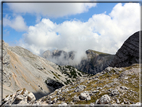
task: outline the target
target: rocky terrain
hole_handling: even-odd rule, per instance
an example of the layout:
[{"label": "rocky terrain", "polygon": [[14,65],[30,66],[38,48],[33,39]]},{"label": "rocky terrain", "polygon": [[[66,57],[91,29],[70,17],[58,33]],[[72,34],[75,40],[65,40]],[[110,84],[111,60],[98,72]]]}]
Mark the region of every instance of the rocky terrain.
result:
[{"label": "rocky terrain", "polygon": [[54,105],[63,106],[76,105],[80,106],[84,104],[87,105],[94,106],[98,104],[102,104],[117,105],[121,105],[121,106],[125,104],[129,105],[130,104],[134,106],[139,106],[140,104],[139,93],[140,95],[139,88],[139,75],[140,71],[139,68],[140,64],[133,64],[132,66],[126,67],[117,68],[115,67],[108,67],[100,73],[98,73],[95,75],[89,78],[78,78],[78,80],[77,81],[62,87],[62,88],[57,89],[52,93],[46,96],[45,96],[38,100],[36,100],[33,94],[24,89],[22,90],[18,90],[15,95],[15,93],[11,95],[6,96],[6,97],[3,101],[4,105],[15,104],[23,104],[40,106],[41,105]]},{"label": "rocky terrain", "polygon": [[49,95],[42,98],[37,101],[36,102],[36,103],[41,104],[61,104],[65,105],[70,104],[72,105],[77,104],[87,104],[91,105],[100,104],[138,104],[140,100],[139,99],[139,75],[140,71],[139,68],[139,64],[134,64],[128,67],[118,68],[114,67],[108,67],[100,73],[97,73],[96,75],[89,78],[82,78],[78,79],[78,81],[71,84],[65,86],[61,88],[56,90],[52,93]]},{"label": "rocky terrain", "polygon": [[76,68],[67,66],[59,66],[43,58],[33,54],[29,51],[23,48],[18,46],[12,47],[8,46],[8,44],[4,42],[3,43],[3,64],[2,62],[3,68],[3,97],[7,96],[6,95],[14,93],[17,90],[24,88],[26,88],[28,91],[33,92],[37,99],[52,92],[56,89],[61,87],[76,80],[76,78],[86,76],[86,74],[79,71]]},{"label": "rocky terrain", "polygon": [[79,64],[75,64],[73,63],[75,56],[76,58],[76,53],[75,51],[67,52],[66,52],[62,50],[58,50],[50,51],[48,50],[44,52],[41,56],[46,59],[55,63],[59,65],[69,65],[73,66],[81,71],[91,74],[95,74],[102,71],[103,70],[109,65],[113,58],[113,55],[92,50],[88,50],[84,53],[86,53],[86,57],[83,57]]},{"label": "rocky terrain", "polygon": [[[30,75],[35,75],[36,71],[41,72],[37,74],[43,77],[37,81],[36,85],[38,85],[38,81],[41,82],[40,86],[44,83],[48,88],[46,89],[52,89],[48,95],[45,95],[41,98],[37,99],[33,90],[31,91],[29,87],[23,87],[19,88],[20,90],[14,92],[7,95],[2,101],[2,105],[5,106],[13,104],[25,105],[32,105],[39,106],[43,105],[48,106],[46,105],[53,106],[67,106],[71,105],[78,106],[97,106],[103,104],[110,106],[123,106],[126,104],[125,106],[140,106],[140,93],[141,95],[140,88],[140,82],[141,64],[138,63],[139,56],[136,56],[132,50],[138,51],[136,47],[135,50],[132,46],[130,53],[125,52],[130,49],[129,45],[125,47],[129,40],[133,40],[133,46],[139,47],[138,43],[139,43],[139,39],[134,39],[133,35],[126,41],[118,51],[112,60],[111,66],[106,67],[105,69],[98,73],[92,76],[84,73],[69,65],[63,66],[59,66],[46,60],[46,59],[36,56],[37,59],[33,61],[33,59],[27,60],[33,54],[24,49],[20,47],[19,48],[15,47],[10,47],[5,44],[4,53],[9,53],[4,55],[4,62],[3,60],[4,71],[6,73],[4,78],[8,78],[7,74],[11,72],[15,74],[18,81],[16,82],[16,79],[13,79],[16,83],[13,85],[14,82],[9,86],[7,80],[12,80],[10,76],[9,79],[5,79],[4,85],[8,86],[4,89],[13,89],[14,86],[17,88],[16,85],[20,84],[22,80],[18,76],[22,73],[27,72],[25,73],[32,72]],[[26,67],[33,66],[28,64],[33,64],[38,63],[38,68],[32,67],[36,69],[34,72],[28,70],[32,70]],[[18,72],[24,63],[27,62],[29,63],[21,69],[26,69],[24,72]],[[120,68],[121,62],[126,64]],[[135,35],[135,37],[138,38],[138,31]],[[43,60],[45,64],[44,67],[41,63]],[[43,72],[50,71],[47,75]],[[26,55],[22,55],[23,52],[27,52]],[[41,91],[45,87],[39,87]],[[97,53],[98,56],[102,55],[102,53]],[[116,58],[120,55],[125,57]],[[103,56],[109,56],[104,53]],[[11,68],[9,70],[8,66],[9,64]],[[45,80],[41,80],[46,76]],[[25,62],[22,62],[23,58]],[[10,52],[13,53],[11,56]],[[130,58],[129,54],[132,56]],[[47,64],[49,66],[46,68]],[[92,59],[92,56],[89,57]],[[34,82],[37,78],[32,83],[34,84]],[[24,85],[24,81],[22,84]],[[124,53],[123,51],[124,48]],[[19,70],[14,70],[17,69]]]}]

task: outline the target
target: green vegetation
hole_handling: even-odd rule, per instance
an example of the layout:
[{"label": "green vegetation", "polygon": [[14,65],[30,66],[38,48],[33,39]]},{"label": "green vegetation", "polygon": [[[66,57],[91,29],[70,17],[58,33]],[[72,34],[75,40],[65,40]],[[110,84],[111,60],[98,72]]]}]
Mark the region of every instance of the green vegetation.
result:
[{"label": "green vegetation", "polygon": [[56,78],[61,79],[56,75],[58,74],[56,74],[52,71],[51,71]]}]

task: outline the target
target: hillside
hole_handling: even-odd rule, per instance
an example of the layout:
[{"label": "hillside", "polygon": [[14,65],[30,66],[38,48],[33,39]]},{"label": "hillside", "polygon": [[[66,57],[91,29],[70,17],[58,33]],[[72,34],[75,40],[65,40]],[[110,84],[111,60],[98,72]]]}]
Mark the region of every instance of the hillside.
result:
[{"label": "hillside", "polygon": [[[140,74],[139,68],[139,64],[134,64],[128,67],[118,68],[108,67],[103,71],[101,73],[97,73],[96,75],[89,78],[85,78],[84,81],[80,80],[79,80],[73,84],[68,85],[56,90],[51,94],[42,98],[35,103],[44,104],[72,104],[87,104],[91,105],[100,104],[135,104],[139,102],[139,93],[140,95],[139,88],[139,72]],[[107,98],[102,98],[105,96]]]},{"label": "hillside", "polygon": [[[16,91],[23,88],[26,88],[28,91],[33,92],[37,99],[52,92],[56,89],[61,87],[76,80],[76,78],[83,77],[83,76],[82,72],[79,71],[73,67],[70,68],[62,66],[59,66],[43,58],[38,56],[23,48],[18,46],[12,47],[8,46],[8,44],[4,42],[3,43],[3,97],[4,97],[9,94],[11,94]],[[54,81],[54,85],[50,85],[53,83]]]}]

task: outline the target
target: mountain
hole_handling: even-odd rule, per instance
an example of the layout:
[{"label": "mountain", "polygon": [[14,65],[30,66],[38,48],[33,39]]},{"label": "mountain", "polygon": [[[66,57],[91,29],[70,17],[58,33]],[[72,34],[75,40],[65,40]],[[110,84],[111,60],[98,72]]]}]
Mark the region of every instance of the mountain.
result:
[{"label": "mountain", "polygon": [[139,63],[139,43],[140,45],[139,40],[139,38],[140,40],[139,35],[142,34],[142,31],[138,31],[140,32],[137,32],[132,35],[125,41],[121,47],[117,52],[113,60],[110,65],[110,66],[115,67],[124,67],[132,65],[134,63]]},{"label": "mountain", "polygon": [[6,43],[3,40],[3,49],[1,49],[3,52],[3,61],[2,65],[3,67],[3,97],[4,97],[9,94],[11,94],[16,91],[24,88],[31,92],[33,92],[37,99],[54,91],[54,90],[63,86],[74,81],[76,81],[76,78],[83,77],[84,75],[86,76],[87,74],[81,72],[76,69],[76,68],[68,66],[59,66],[43,58],[38,56],[23,48],[18,46],[12,47],[11,47]]},{"label": "mountain", "polygon": [[[120,57],[125,59],[124,61],[128,64],[123,67],[116,67],[116,65],[112,66],[114,67],[109,66],[100,72],[92,76],[88,76],[87,74],[81,74],[85,76],[81,76],[80,72],[74,72],[76,71],[74,67],[70,66],[58,66],[57,70],[58,72],[58,70],[64,74],[68,75],[72,81],[72,82],[66,81],[65,85],[55,90],[51,93],[42,97],[37,100],[36,99],[33,93],[26,88],[21,89],[10,95],[8,95],[2,100],[2,104],[5,106],[13,104],[20,105],[24,105],[24,104],[32,106],[34,105],[37,106],[43,106],[41,105],[50,106],[105,106],[99,104],[106,104],[110,106],[139,106],[141,105],[140,100],[140,81],[141,63],[133,61],[138,61],[133,58],[131,60],[131,57],[126,57],[123,55],[125,57]],[[122,46],[118,51],[112,60],[115,64],[117,55],[120,51],[121,48],[122,52],[124,48],[122,48],[125,43]],[[47,82],[49,86],[50,86],[52,82],[48,82],[48,79]],[[129,46],[125,48],[125,50],[129,50]],[[138,41],[134,43],[136,44],[140,43],[139,42],[139,38]],[[73,78],[77,78],[74,81],[73,80]],[[134,37],[138,38],[138,35]],[[132,61],[134,63],[128,63]],[[131,39],[132,35],[128,40]],[[52,63],[53,65],[57,66],[58,65],[56,65]],[[119,66],[120,64],[121,63],[117,63]],[[99,55],[103,53],[98,53]],[[81,104],[85,104],[86,105],[81,105]]]},{"label": "mountain", "polygon": [[61,50],[57,50],[51,51],[48,50],[44,52],[41,56],[46,59],[55,63],[59,65],[69,65],[73,66],[79,70],[84,72],[87,73],[91,74],[95,74],[102,71],[103,70],[108,66],[113,58],[113,55],[92,50],[87,50],[85,53],[86,57],[83,57],[79,64],[72,63],[74,62],[74,58],[76,57],[76,52],[74,51],[66,52]]},{"label": "mountain", "polygon": [[75,52],[74,51],[66,52],[62,50],[56,50],[50,51],[48,50],[44,52],[43,53],[41,56],[46,59],[59,65],[71,65],[71,62],[69,62],[73,60],[75,56]]},{"label": "mountain", "polygon": [[108,66],[112,60],[113,59],[113,55],[112,55],[105,53],[100,52],[92,50],[88,50],[86,51],[87,59],[82,59],[80,63],[81,64],[79,64],[76,66],[75,67],[81,71],[91,74],[95,74],[102,71],[103,70],[107,67],[108,67]]}]

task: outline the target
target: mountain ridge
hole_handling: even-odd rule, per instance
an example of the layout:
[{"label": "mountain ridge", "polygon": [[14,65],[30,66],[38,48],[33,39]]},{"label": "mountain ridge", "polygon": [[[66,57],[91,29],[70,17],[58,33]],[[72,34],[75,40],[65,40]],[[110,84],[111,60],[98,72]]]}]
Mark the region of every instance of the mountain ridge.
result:
[{"label": "mountain ridge", "polygon": [[59,65],[69,65],[73,66],[81,71],[91,74],[95,74],[105,69],[110,63],[113,57],[113,55],[106,53],[101,52],[92,50],[90,49],[89,49],[84,52],[86,56],[82,57],[81,62],[77,64],[71,62],[74,62],[74,58],[76,57],[76,52],[74,51],[66,52],[62,50],[58,50],[50,51],[48,50],[44,52],[43,53],[41,56],[46,59],[55,63]]}]

